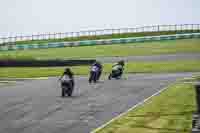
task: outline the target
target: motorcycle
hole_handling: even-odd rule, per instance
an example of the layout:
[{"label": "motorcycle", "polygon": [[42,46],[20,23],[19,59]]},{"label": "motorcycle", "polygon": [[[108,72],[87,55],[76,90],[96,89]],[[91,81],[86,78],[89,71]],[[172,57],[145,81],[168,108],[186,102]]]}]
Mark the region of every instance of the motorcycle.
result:
[{"label": "motorcycle", "polygon": [[123,71],[124,70],[117,69],[119,70],[111,70],[113,71],[109,74],[108,79],[111,80],[112,78],[117,79],[121,79]]},{"label": "motorcycle", "polygon": [[93,81],[95,83],[99,80],[100,76],[100,72],[101,72],[97,66],[92,66],[90,73],[89,82],[90,83]]},{"label": "motorcycle", "polygon": [[61,80],[61,90],[62,88],[61,92],[61,96],[64,97],[65,97],[66,93],[68,96],[72,96],[73,91],[73,87],[72,82],[70,78],[66,76],[64,76]]}]

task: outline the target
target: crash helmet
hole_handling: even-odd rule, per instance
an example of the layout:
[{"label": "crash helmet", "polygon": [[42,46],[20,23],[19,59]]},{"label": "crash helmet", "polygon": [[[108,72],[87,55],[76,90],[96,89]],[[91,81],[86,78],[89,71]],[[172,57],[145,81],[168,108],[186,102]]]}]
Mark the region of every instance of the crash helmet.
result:
[{"label": "crash helmet", "polygon": [[92,65],[96,65],[97,63],[96,59],[92,64]]},{"label": "crash helmet", "polygon": [[98,61],[96,61],[92,64],[95,65],[99,65],[102,64]]},{"label": "crash helmet", "polygon": [[68,73],[72,72],[71,71],[70,68],[65,68],[65,72]]}]

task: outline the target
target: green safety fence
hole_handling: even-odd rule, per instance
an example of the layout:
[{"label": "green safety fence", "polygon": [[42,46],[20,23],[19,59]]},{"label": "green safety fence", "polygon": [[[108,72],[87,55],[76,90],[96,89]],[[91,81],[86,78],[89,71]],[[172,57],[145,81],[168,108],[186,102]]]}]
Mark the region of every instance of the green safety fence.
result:
[{"label": "green safety fence", "polygon": [[94,40],[81,41],[67,42],[50,43],[46,44],[27,44],[19,45],[21,44],[16,45],[12,45],[0,46],[0,51],[17,50],[35,49],[39,49],[54,48],[64,47],[75,46],[87,46],[98,45],[115,44],[121,44],[130,43],[141,42],[156,41],[169,40],[182,39],[199,38],[200,38],[200,33],[190,33],[188,34],[184,34],[166,35],[155,36],[139,37],[126,38],[112,39]]}]

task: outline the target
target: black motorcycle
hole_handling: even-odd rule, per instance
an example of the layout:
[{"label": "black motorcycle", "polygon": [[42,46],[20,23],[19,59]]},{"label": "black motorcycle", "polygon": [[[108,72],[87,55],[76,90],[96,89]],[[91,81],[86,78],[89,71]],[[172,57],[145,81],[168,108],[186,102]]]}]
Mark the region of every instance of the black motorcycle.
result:
[{"label": "black motorcycle", "polygon": [[62,88],[61,92],[61,96],[64,97],[65,97],[66,93],[68,96],[72,96],[73,90],[73,86],[71,80],[67,80],[69,81],[61,81],[61,90]]},{"label": "black motorcycle", "polygon": [[111,80],[112,78],[117,79],[121,79],[123,71],[122,69],[117,69],[119,70],[111,70],[113,71],[109,74],[108,79]]},{"label": "black motorcycle", "polygon": [[62,95],[61,93],[62,97],[65,97],[66,93],[68,96],[72,96],[73,90],[72,83],[70,82],[62,82],[61,85],[62,91]]}]

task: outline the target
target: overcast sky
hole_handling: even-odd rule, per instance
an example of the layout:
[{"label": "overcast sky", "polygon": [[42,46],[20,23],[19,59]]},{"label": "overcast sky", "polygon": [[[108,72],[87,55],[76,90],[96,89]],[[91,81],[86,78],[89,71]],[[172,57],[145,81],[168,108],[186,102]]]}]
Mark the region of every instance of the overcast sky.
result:
[{"label": "overcast sky", "polygon": [[200,23],[200,0],[0,0],[0,36],[6,36],[18,34],[24,34],[48,32],[67,32],[85,30],[101,29],[110,28],[120,28],[142,26],[146,25],[169,24]]}]

